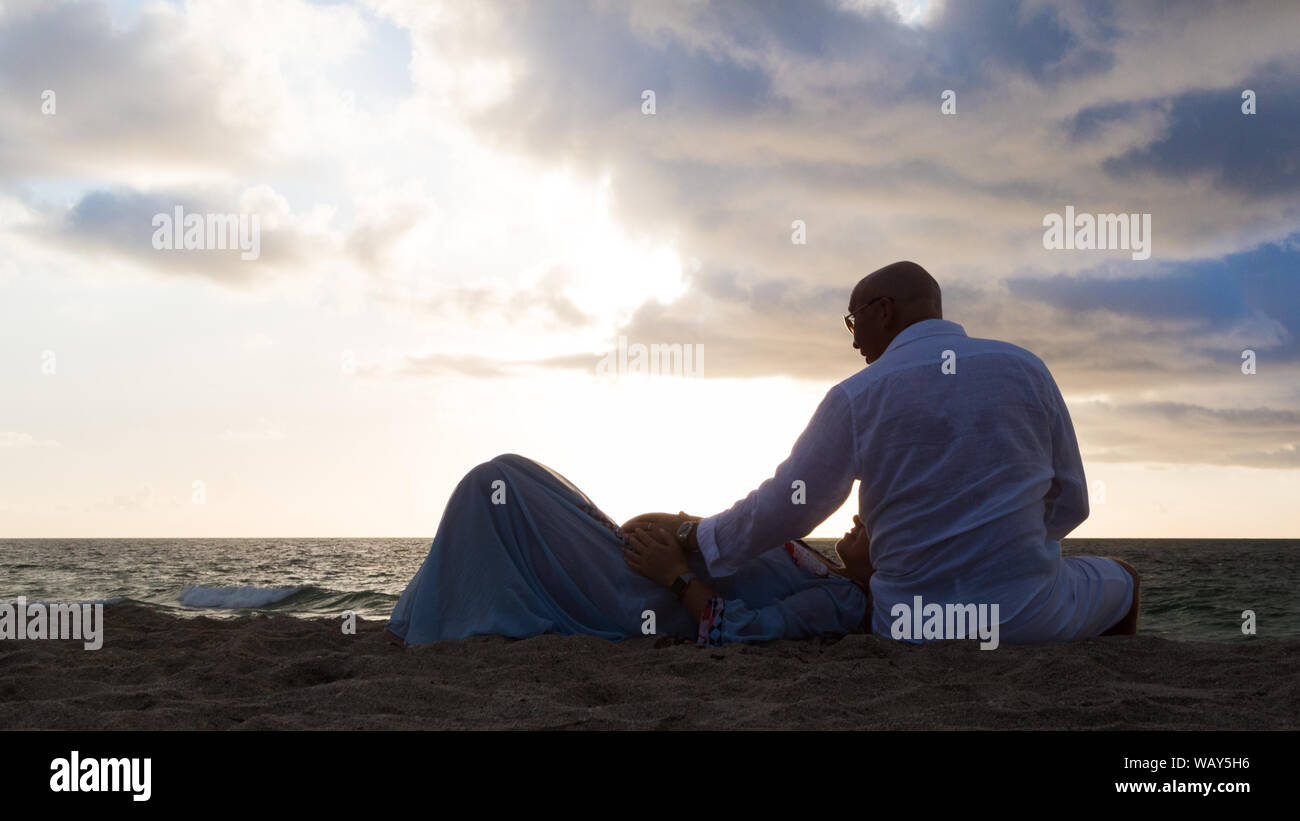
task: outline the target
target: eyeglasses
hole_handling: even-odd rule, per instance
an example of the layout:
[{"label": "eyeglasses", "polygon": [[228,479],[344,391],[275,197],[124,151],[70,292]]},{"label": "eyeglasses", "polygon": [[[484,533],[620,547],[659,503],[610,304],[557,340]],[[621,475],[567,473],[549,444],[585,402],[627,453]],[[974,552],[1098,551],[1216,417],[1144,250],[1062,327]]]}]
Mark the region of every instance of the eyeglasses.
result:
[{"label": "eyeglasses", "polygon": [[844,316],[844,322],[846,327],[851,334],[854,333],[854,314],[855,314],[864,310],[878,300],[885,298],[883,295],[872,299],[855,311],[848,313]]}]

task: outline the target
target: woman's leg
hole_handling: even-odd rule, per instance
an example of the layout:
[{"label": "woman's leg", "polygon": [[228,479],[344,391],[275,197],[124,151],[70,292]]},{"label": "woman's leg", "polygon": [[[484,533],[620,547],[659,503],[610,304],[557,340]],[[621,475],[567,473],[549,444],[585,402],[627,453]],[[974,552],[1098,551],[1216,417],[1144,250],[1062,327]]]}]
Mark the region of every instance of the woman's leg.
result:
[{"label": "woman's leg", "polygon": [[616,640],[639,632],[640,615],[650,602],[664,608],[664,591],[628,570],[622,558],[622,539],[615,524],[567,479],[544,465],[514,454],[504,454],[475,467],[463,478],[450,499],[427,558],[398,601],[388,629],[411,644],[483,634],[523,637],[546,632],[593,634]]}]

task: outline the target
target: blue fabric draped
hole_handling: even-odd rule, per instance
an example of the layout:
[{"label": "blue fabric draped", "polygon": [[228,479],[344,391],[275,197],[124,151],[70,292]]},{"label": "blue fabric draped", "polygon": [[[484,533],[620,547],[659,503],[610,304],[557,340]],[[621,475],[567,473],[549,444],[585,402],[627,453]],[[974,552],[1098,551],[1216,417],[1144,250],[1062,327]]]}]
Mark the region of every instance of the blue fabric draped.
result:
[{"label": "blue fabric draped", "polygon": [[[652,611],[655,633],[696,639],[698,624],[673,594],[630,569],[622,557],[624,542],[617,525],[571,482],[546,466],[516,454],[504,454],[475,467],[460,482],[450,498],[427,557],[397,602],[387,628],[411,645],[488,634],[522,638],[544,633],[587,634],[614,640],[643,635],[647,611]],[[817,577],[796,567],[780,546],[749,561],[733,576],[712,578],[698,553],[687,556],[691,569],[725,601],[722,641],[752,641],[851,632],[860,627],[866,612],[866,595],[852,582],[837,576]]]}]

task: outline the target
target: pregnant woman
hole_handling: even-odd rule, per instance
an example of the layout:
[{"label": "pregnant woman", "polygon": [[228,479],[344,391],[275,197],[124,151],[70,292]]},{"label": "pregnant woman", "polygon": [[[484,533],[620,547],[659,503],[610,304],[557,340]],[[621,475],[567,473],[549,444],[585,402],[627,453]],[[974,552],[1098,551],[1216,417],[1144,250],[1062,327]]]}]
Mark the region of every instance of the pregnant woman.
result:
[{"label": "pregnant woman", "polygon": [[521,638],[545,633],[588,634],[616,640],[653,633],[688,638],[707,645],[848,633],[859,630],[867,611],[867,585],[871,574],[866,533],[859,522],[836,546],[845,568],[837,567],[800,541],[788,542],[754,558],[732,576],[711,578],[699,553],[684,553],[673,535],[653,526],[626,534],[573,484],[548,467],[516,454],[504,454],[472,469],[453,491],[427,557],[399,599],[388,623],[388,631],[409,645],[490,633]]}]

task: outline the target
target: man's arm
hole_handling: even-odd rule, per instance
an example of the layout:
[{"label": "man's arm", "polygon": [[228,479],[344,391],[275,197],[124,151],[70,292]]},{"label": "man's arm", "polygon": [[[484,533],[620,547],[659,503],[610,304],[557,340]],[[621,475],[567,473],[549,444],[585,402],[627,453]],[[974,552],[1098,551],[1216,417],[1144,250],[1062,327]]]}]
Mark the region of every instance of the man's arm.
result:
[{"label": "man's arm", "polygon": [[842,505],[849,494],[855,479],[857,454],[855,431],[848,394],[838,384],[828,392],[792,449],[790,456],[777,468],[775,475],[725,512],[700,521],[693,534],[712,576],[734,574],[745,561],[788,540],[804,537]]},{"label": "man's arm", "polygon": [[1044,522],[1048,541],[1059,541],[1087,518],[1089,514],[1088,491],[1077,440],[1066,405],[1053,379],[1047,374],[1056,408],[1051,418],[1052,465],[1054,472],[1050,490],[1045,498]]}]

